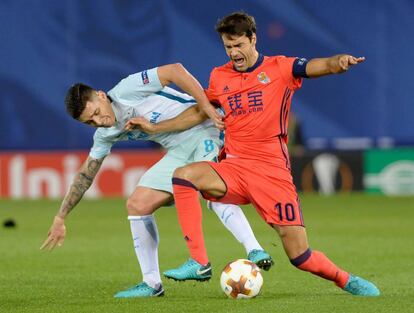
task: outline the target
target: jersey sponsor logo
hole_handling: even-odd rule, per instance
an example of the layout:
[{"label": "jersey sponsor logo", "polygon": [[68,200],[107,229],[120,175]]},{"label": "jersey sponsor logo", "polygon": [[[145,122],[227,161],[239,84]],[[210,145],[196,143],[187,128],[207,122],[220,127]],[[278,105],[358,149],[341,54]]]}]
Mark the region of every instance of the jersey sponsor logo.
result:
[{"label": "jersey sponsor logo", "polygon": [[242,104],[241,97],[241,93],[239,93],[232,96],[230,96],[226,99],[228,100],[228,104],[232,112],[232,113],[239,110],[243,109]]},{"label": "jersey sponsor logo", "polygon": [[260,72],[262,73],[259,73],[257,77],[258,77],[258,81],[263,84],[266,84],[270,82],[270,80],[268,76],[267,76],[265,72]]},{"label": "jersey sponsor logo", "polygon": [[223,93],[227,93],[230,92],[230,89],[226,84],[223,89]]},{"label": "jersey sponsor logo", "polygon": [[146,70],[142,72],[141,71],[141,75],[143,84],[149,84],[149,80],[147,70]]},{"label": "jersey sponsor logo", "polygon": [[259,90],[260,91],[252,91],[247,93],[247,102],[243,103],[242,99],[242,95],[239,93],[234,95],[227,98],[229,107],[230,107],[232,117],[233,116],[244,115],[250,113],[262,112],[264,107],[263,96],[263,92]]},{"label": "jersey sponsor logo", "polygon": [[160,117],[161,113],[157,112],[152,112],[151,115],[150,119],[150,123],[154,123],[153,124],[157,123],[158,118]]}]

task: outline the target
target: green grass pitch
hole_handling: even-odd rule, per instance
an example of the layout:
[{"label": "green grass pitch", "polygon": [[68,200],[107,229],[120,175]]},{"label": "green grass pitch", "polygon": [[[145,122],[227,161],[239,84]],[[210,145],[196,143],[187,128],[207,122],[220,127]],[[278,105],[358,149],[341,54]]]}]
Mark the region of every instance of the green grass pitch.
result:
[{"label": "green grass pitch", "polygon": [[[141,276],[134,253],[123,199],[114,199],[94,201],[83,200],[67,219],[67,237],[64,245],[55,251],[47,252],[39,250],[55,213],[59,205],[59,201],[24,201],[0,200],[0,222],[13,217],[18,225],[15,229],[0,227],[0,312],[224,312],[319,312],[376,312],[413,312],[414,222],[414,198],[390,198],[357,194],[326,197],[307,195],[302,197],[303,210],[311,247],[325,252],[332,260],[343,268],[375,282],[382,292],[379,298],[361,298],[348,295],[329,282],[300,271],[291,266],[274,231],[261,220],[253,208],[245,206],[245,212],[261,244],[276,259],[276,265],[268,272],[264,272],[264,285],[261,293],[257,298],[249,300],[233,300],[225,297],[219,286],[220,272],[227,262],[245,256],[244,249],[236,242],[222,225],[213,212],[204,211],[204,227],[207,247],[214,272],[212,280],[205,283],[164,281],[165,296],[161,298],[143,299],[113,299],[114,293],[140,281]],[[161,271],[180,265],[188,256],[177,221],[175,208],[161,208],[156,214],[161,239],[159,252]]]}]

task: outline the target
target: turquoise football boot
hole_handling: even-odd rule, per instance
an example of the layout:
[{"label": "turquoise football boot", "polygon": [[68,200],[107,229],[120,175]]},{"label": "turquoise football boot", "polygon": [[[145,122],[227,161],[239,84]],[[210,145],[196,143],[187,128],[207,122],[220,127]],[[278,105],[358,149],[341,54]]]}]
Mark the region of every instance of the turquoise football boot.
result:
[{"label": "turquoise football boot", "polygon": [[204,266],[199,263],[191,258],[179,267],[175,269],[167,270],[162,274],[166,277],[178,281],[194,280],[199,281],[206,281],[210,279],[212,275],[212,270],[210,262]]},{"label": "turquoise football boot", "polygon": [[161,284],[160,284],[154,288],[150,287],[147,283],[143,282],[141,282],[141,283],[133,287],[123,291],[116,293],[114,297],[117,298],[127,298],[148,297],[156,297],[163,296],[164,294],[164,290]]},{"label": "turquoise football boot", "polygon": [[257,249],[255,249],[250,251],[247,258],[252,262],[254,263],[260,268],[266,271],[267,271],[271,268],[274,263],[273,259],[272,258],[266,251]]},{"label": "turquoise football boot", "polygon": [[343,289],[343,290],[348,292],[352,294],[352,295],[363,296],[372,296],[372,297],[381,295],[380,294],[380,292],[378,288],[372,283],[366,280],[354,275],[350,274],[349,280]]}]

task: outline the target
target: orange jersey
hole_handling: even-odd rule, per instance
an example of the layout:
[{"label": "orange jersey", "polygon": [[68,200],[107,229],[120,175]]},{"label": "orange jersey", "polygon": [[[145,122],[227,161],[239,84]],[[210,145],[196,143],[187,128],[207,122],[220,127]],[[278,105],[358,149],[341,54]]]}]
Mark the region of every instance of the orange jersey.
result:
[{"label": "orange jersey", "polygon": [[293,62],[297,58],[281,56],[264,56],[260,55],[256,64],[245,72],[239,72],[234,69],[231,62],[213,69],[210,78],[209,87],[205,92],[211,102],[219,104],[225,110],[225,153],[233,156],[248,159],[260,160],[289,167],[286,144],[287,140],[288,118],[292,97],[295,90],[301,87],[302,79],[294,77],[292,73]]}]

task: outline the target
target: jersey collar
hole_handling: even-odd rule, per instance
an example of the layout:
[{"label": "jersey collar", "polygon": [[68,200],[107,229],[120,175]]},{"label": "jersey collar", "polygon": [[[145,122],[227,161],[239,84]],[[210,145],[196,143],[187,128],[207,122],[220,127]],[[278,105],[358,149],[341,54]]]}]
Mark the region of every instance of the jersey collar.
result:
[{"label": "jersey collar", "polygon": [[255,64],[252,66],[246,69],[246,71],[238,71],[233,65],[233,69],[238,72],[241,73],[247,73],[245,72],[249,73],[252,72],[263,63],[264,57],[262,54],[259,54],[259,56]]},{"label": "jersey collar", "polygon": [[115,123],[119,122],[121,117],[122,117],[121,108],[119,108],[118,103],[113,100],[108,94],[107,96],[109,100],[110,100],[112,109],[115,115]]}]

